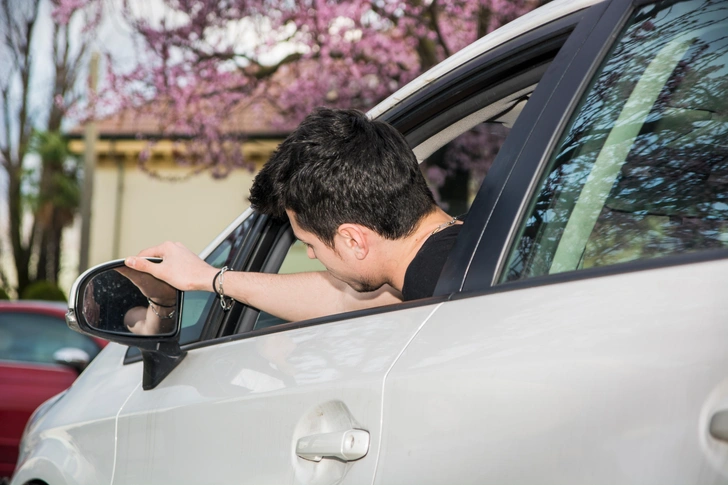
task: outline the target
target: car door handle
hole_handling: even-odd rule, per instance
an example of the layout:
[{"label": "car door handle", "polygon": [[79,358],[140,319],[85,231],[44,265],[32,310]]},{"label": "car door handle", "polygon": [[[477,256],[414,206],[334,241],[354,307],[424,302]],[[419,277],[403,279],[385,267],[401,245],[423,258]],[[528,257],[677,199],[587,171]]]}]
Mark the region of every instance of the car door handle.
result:
[{"label": "car door handle", "polygon": [[710,422],[709,429],[711,436],[716,439],[728,442],[728,410],[724,410],[718,412],[713,415]]},{"label": "car door handle", "polygon": [[368,431],[360,429],[350,429],[343,431],[312,435],[300,438],[297,443],[296,450],[296,454],[300,457],[304,459],[317,462],[326,457],[330,457],[337,458],[344,461],[352,461],[357,460],[363,457],[367,454],[369,446],[370,438]]}]

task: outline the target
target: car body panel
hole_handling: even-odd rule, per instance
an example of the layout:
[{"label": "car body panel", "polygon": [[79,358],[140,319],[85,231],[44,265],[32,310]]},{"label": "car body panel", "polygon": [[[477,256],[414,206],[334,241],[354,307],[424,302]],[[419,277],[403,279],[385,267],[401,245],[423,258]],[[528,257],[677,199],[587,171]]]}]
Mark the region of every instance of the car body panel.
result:
[{"label": "car body panel", "polygon": [[[18,457],[18,448],[23,430],[33,411],[44,401],[68,388],[78,376],[78,372],[70,367],[58,364],[9,360],[3,360],[0,356],[0,478],[12,476]],[[64,302],[22,301],[0,301],[0,313],[5,315],[18,314],[40,315],[57,319],[59,326],[70,332],[65,326],[65,315],[67,308]],[[91,338],[100,350],[106,345],[107,341],[95,338]]]},{"label": "car body panel", "polygon": [[542,482],[569,484],[649,483],[653,484],[728,483],[728,444],[713,439],[707,431],[712,414],[728,407],[728,302],[723,293],[728,284],[728,259],[486,294],[444,303],[422,329],[388,376],[385,391],[383,443],[376,483],[452,484],[454,475],[458,484]]},{"label": "car body panel", "polygon": [[23,300],[18,300],[16,301],[0,301],[0,311],[5,312],[32,312],[52,316],[56,316],[65,314],[66,308],[66,304],[62,302],[41,301]]},{"label": "car body panel", "polygon": [[[136,389],[119,414],[117,472],[114,485],[171,482],[180,484],[227,483],[234,475],[258,484],[301,483],[371,483],[376,466],[384,377],[407,344],[437,306],[430,305],[356,319],[242,339],[190,351],[184,361],[152,392]],[[371,438],[369,452],[363,459],[346,464],[332,459],[316,463],[295,456],[295,444],[304,436],[342,430],[346,424],[369,431]]]},{"label": "car body panel", "polygon": [[[29,430],[19,466],[12,480],[22,483],[41,477],[53,485],[97,485],[101,483],[112,483],[115,449],[116,419],[118,412],[133,390],[141,385],[141,367],[121,365],[127,347],[111,343],[97,356],[73,384],[67,393],[53,406],[52,411],[37,420]],[[45,470],[53,475],[43,475],[39,470]]]},{"label": "car body panel", "polygon": [[18,458],[18,448],[25,425],[34,409],[47,399],[67,389],[74,381],[78,375],[74,370],[60,365],[25,363],[7,361],[0,361],[0,477],[11,476]]}]

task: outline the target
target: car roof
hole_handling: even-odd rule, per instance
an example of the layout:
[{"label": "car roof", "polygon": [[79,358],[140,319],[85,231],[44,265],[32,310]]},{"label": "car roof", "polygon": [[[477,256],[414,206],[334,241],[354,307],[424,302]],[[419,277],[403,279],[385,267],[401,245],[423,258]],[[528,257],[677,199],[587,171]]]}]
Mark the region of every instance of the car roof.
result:
[{"label": "car roof", "polygon": [[525,14],[485,36],[459,51],[410,82],[387,98],[367,113],[370,118],[377,118],[393,108],[405,99],[411,96],[444,75],[480,55],[541,25],[546,24],[603,1],[604,0],[556,0]]},{"label": "car roof", "polygon": [[[65,322],[65,318],[68,311],[68,304],[64,302],[54,301],[32,300],[22,300],[4,301],[0,300],[0,313],[7,312],[26,312],[40,314],[55,317]],[[96,336],[89,336],[100,348],[105,347],[109,342]]]},{"label": "car roof", "polygon": [[0,312],[5,311],[25,311],[63,316],[68,311],[68,305],[64,302],[34,300],[17,300],[13,301],[0,301]]}]

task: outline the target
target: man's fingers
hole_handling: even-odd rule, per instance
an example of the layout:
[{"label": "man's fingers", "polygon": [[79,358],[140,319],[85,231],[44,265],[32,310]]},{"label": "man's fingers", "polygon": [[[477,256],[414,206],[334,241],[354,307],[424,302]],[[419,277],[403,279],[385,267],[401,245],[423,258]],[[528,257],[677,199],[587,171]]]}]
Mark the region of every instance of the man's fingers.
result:
[{"label": "man's fingers", "polygon": [[145,249],[138,253],[137,257],[163,257],[164,253],[164,246],[169,243],[165,243],[160,245],[153,247]]},{"label": "man's fingers", "polygon": [[125,264],[129,267],[136,270],[154,275],[154,267],[159,265],[152,263],[143,257],[136,257],[130,257],[125,260]]},{"label": "man's fingers", "polygon": [[[123,267],[115,268],[115,272],[116,271],[129,279],[134,275],[134,271],[129,267],[124,266],[126,267]],[[126,260],[125,263],[126,265]]]}]

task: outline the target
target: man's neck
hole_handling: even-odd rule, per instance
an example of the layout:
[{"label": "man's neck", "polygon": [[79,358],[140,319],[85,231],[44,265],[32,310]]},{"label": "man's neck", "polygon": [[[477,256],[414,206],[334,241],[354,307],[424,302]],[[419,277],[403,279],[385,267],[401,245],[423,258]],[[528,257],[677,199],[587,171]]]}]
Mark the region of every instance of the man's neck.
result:
[{"label": "man's neck", "polygon": [[423,218],[413,233],[405,238],[394,240],[382,240],[383,250],[381,254],[385,255],[382,264],[383,269],[388,276],[390,286],[401,292],[408,267],[419,251],[426,240],[440,228],[446,227],[454,218],[438,208]]}]

